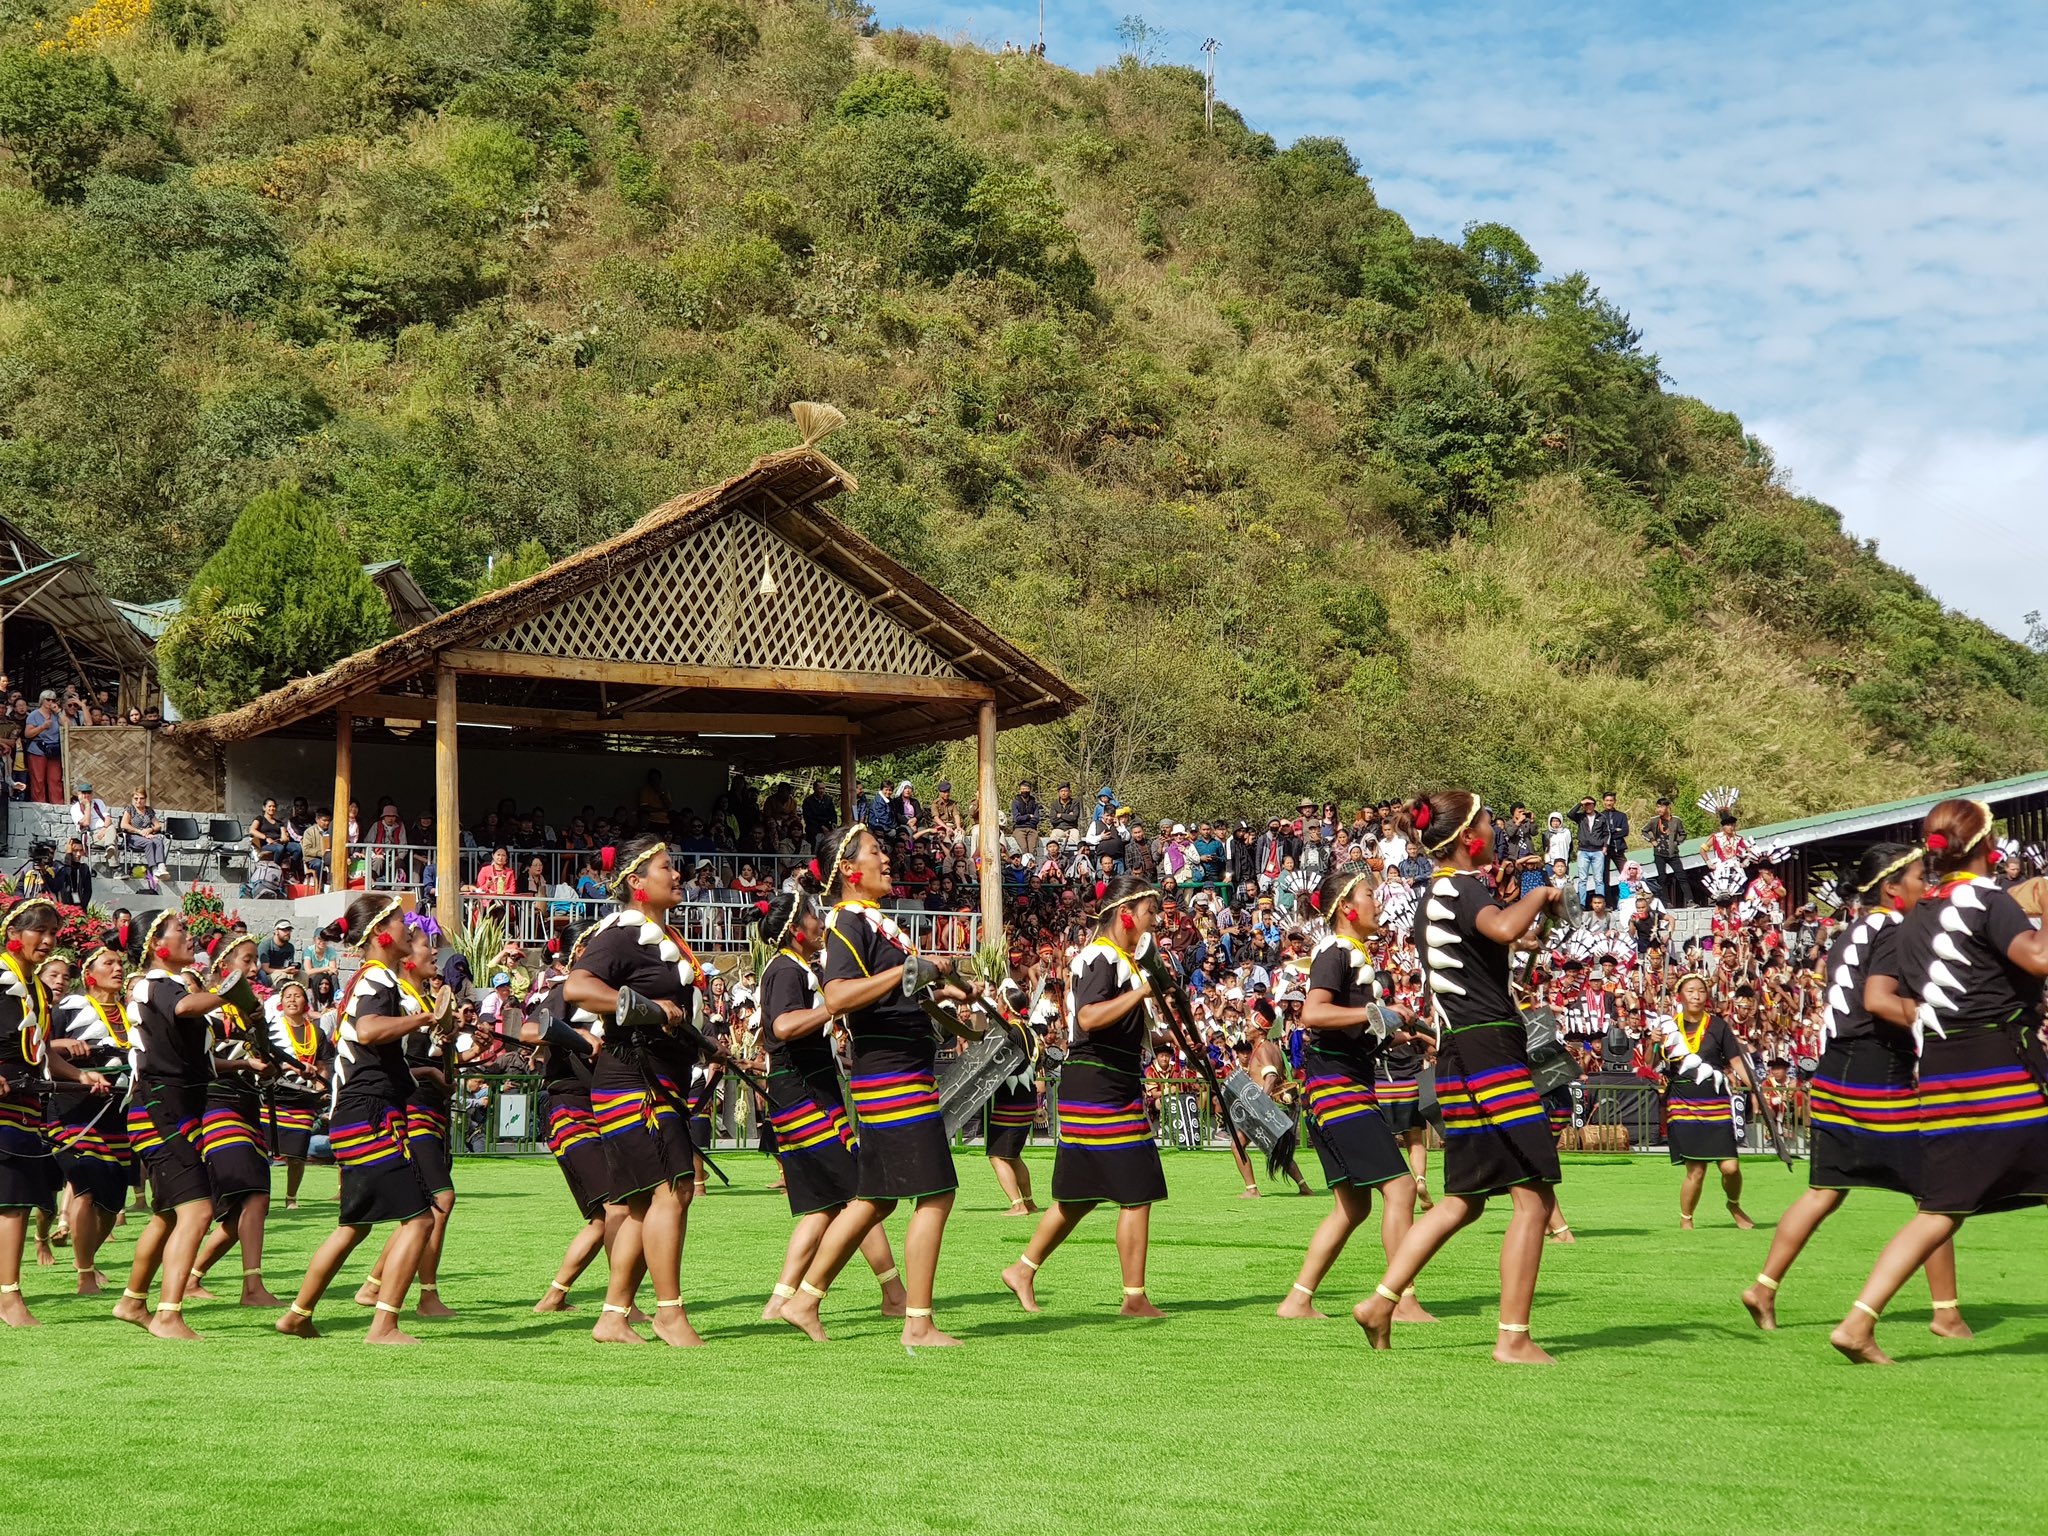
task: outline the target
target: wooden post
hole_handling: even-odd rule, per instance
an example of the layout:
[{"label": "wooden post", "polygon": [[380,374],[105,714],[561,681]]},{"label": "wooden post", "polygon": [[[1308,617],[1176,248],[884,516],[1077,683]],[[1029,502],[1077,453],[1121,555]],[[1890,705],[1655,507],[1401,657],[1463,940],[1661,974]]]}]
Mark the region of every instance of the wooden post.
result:
[{"label": "wooden post", "polygon": [[993,700],[979,705],[977,741],[978,779],[978,846],[983,939],[999,938],[1003,935],[1001,843],[996,770],[997,713]]},{"label": "wooden post", "polygon": [[841,814],[841,825],[851,825],[855,817],[854,788],[857,769],[855,742],[853,736],[847,735],[840,738],[840,766],[841,778],[839,795]]},{"label": "wooden post", "polygon": [[436,776],[436,918],[445,933],[453,935],[460,927],[460,810],[457,729],[457,673],[442,666],[436,672],[437,704],[435,746]]},{"label": "wooden post", "polygon": [[349,888],[350,849],[348,831],[348,805],[352,795],[353,706],[344,704],[337,709],[335,718],[336,748],[333,799],[333,827],[329,850],[330,862],[330,891],[344,894]]}]

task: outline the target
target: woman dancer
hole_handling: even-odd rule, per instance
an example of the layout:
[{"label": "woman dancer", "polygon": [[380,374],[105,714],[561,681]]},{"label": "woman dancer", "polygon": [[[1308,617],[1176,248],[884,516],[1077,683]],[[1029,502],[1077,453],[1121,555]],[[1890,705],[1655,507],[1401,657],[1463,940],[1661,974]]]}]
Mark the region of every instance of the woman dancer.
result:
[{"label": "woman dancer", "polygon": [[278,986],[276,1016],[271,1023],[273,1054],[289,1064],[287,1071],[293,1081],[274,1084],[272,1090],[278,1156],[284,1161],[287,1173],[287,1210],[298,1209],[298,1196],[317,1116],[323,1106],[328,1075],[325,1061],[330,1049],[311,1010],[311,999],[303,982],[289,978]]},{"label": "woman dancer", "polygon": [[[262,1259],[270,1196],[270,1164],[265,1141],[259,1079],[275,1077],[275,1070],[251,1048],[251,1039],[259,1034],[267,1047],[269,1023],[259,1015],[247,1018],[236,1004],[224,1002],[211,1021],[215,1075],[208,1087],[199,1140],[213,1193],[215,1228],[203,1243],[188,1282],[188,1299],[214,1300],[203,1284],[205,1273],[239,1243],[242,1249],[241,1306],[274,1307],[281,1303],[262,1283]],[[256,941],[245,936],[222,945],[211,966],[217,989],[224,995],[238,978],[255,971]]]},{"label": "woman dancer", "polygon": [[[1031,1174],[1023,1153],[1038,1115],[1040,1103],[1035,1053],[1022,1069],[997,1085],[985,1111],[984,1133],[986,1156],[999,1184],[1009,1201],[1007,1214],[1013,1216],[1035,1214],[1039,1208],[1033,1198]],[[1026,996],[1021,985],[1006,977],[1001,988],[1005,1015],[1018,1029],[1029,1030]]]},{"label": "woman dancer", "polygon": [[1741,1207],[1742,1171],[1736,1148],[1729,1088],[1731,1081],[1745,1089],[1753,1088],[1739,1040],[1724,1018],[1708,1009],[1708,984],[1702,976],[1690,973],[1677,983],[1677,1009],[1662,1031],[1661,1048],[1667,1080],[1666,1114],[1670,1161],[1684,1167],[1679,1203],[1681,1230],[1692,1230],[1708,1163],[1717,1164],[1728,1209],[1738,1229],[1751,1229],[1756,1225]]},{"label": "woman dancer", "polygon": [[1928,871],[1937,883],[1905,918],[1886,966],[1902,995],[1917,1000],[1914,1034],[1920,1039],[1918,1211],[1884,1248],[1850,1313],[1831,1335],[1831,1343],[1852,1362],[1888,1364],[1875,1339],[1875,1325],[1884,1307],[1915,1270],[1927,1262],[1970,1216],[2034,1205],[2048,1198],[2048,1068],[2036,1032],[2044,976],[2048,976],[2048,932],[2038,931],[2013,897],[1990,877],[1998,852],[1991,840],[1992,814],[1982,802],[1953,798],[1933,806],[1922,824]]},{"label": "woman dancer", "polygon": [[1143,1056],[1151,1034],[1146,1002],[1153,992],[1134,960],[1158,923],[1160,893],[1143,879],[1123,875],[1104,889],[1093,941],[1076,956],[1071,968],[1069,1053],[1060,1075],[1057,1099],[1057,1147],[1052,1189],[1053,1201],[1018,1260],[1000,1275],[1026,1312],[1038,1312],[1034,1280],[1045,1262],[1091,1210],[1105,1201],[1117,1206],[1116,1245],[1123,1283],[1122,1316],[1154,1318],[1165,1314],[1148,1299],[1146,1283],[1150,1207],[1168,1195],[1159,1154],[1143,1104]]},{"label": "woman dancer", "polygon": [[[438,1267],[455,1199],[450,1148],[449,1080],[446,1071],[444,1026],[437,1021],[433,1027],[408,1034],[403,1043],[413,1083],[406,1105],[406,1150],[433,1203],[432,1227],[415,1267],[419,1294],[414,1313],[422,1317],[450,1317],[457,1314],[439,1298]],[[433,964],[434,935],[421,916],[407,913],[396,980],[410,1010],[434,1019],[435,1007],[429,996],[439,984]],[[393,1233],[356,1296],[357,1305],[372,1307],[380,1294],[385,1261],[401,1234]]]},{"label": "woman dancer", "polygon": [[[693,1062],[706,1047],[692,1020],[703,973],[687,946],[665,923],[666,913],[680,898],[683,882],[664,841],[643,837],[625,848],[610,888],[626,905],[594,926],[564,985],[566,1004],[608,1022],[592,1075],[592,1114],[605,1151],[609,1194],[625,1211],[612,1238],[607,1296],[591,1336],[600,1343],[644,1343],[629,1325],[634,1295],[643,1272],[651,1279],[656,1298],[655,1335],[672,1347],[703,1344],[686,1315],[680,1289],[680,1265],[687,1224],[693,1156],[680,1098]],[[621,987],[656,1003],[667,1022],[663,1029],[624,1025],[615,1016]]]},{"label": "woman dancer", "polygon": [[[521,1043],[546,1045],[542,1068],[547,1096],[548,1145],[585,1225],[572,1238],[549,1288],[533,1309],[538,1313],[574,1310],[568,1299],[572,1286],[600,1251],[609,1249],[611,1236],[626,1213],[624,1207],[609,1203],[606,1157],[591,1110],[592,1063],[598,1042],[593,1034],[567,1024],[570,1011],[564,997],[566,975],[552,983],[540,1005],[523,1013],[520,1028]],[[587,931],[569,946],[568,963],[572,969],[581,958]],[[585,1014],[582,1022],[595,1025],[595,1016]]]},{"label": "woman dancer", "polygon": [[[133,1078],[127,1113],[129,1139],[148,1171],[152,1216],[135,1247],[128,1283],[112,1315],[144,1327],[158,1338],[194,1339],[197,1335],[182,1318],[183,1302],[200,1245],[213,1218],[214,1196],[201,1143],[201,1126],[215,1069],[207,1018],[226,1004],[221,996],[187,987],[195,956],[186,920],[177,909],[164,909],[152,922],[141,943],[151,968],[130,981],[126,1014],[130,1029]],[[149,1287],[162,1267],[162,1290],[154,1313],[147,1305]]]},{"label": "woman dancer", "polygon": [[[120,1105],[113,1095],[87,1092],[60,1099],[53,1133],[58,1144],[57,1162],[70,1188],[67,1210],[79,1295],[100,1295],[102,1277],[95,1265],[96,1253],[124,1208],[130,1180],[131,1152]],[[77,1052],[72,1057],[125,1082],[130,1035],[122,1009],[123,957],[117,950],[101,946],[86,959],[82,972],[83,992],[62,998],[57,1007],[56,1028]]]},{"label": "woman dancer", "polygon": [[1378,1109],[1402,1150],[1413,1184],[1415,1210],[1426,1212],[1434,1206],[1427,1185],[1429,1127],[1420,1104],[1420,1080],[1436,1040],[1419,1021],[1411,1021],[1411,1027],[1378,1054],[1380,1076],[1375,1087]]},{"label": "woman dancer", "polygon": [[1509,990],[1510,949],[1558,896],[1557,886],[1536,887],[1505,906],[1494,898],[1484,870],[1494,847],[1492,819],[1475,793],[1445,790],[1411,803],[1403,819],[1439,867],[1427,882],[1417,920],[1420,961],[1439,1032],[1437,1090],[1446,1128],[1442,1199],[1414,1223],[1373,1294],[1353,1311],[1374,1349],[1390,1347],[1392,1318],[1405,1289],[1452,1234],[1479,1218],[1490,1195],[1507,1190],[1513,1205],[1501,1252],[1501,1300],[1494,1359],[1503,1363],[1552,1363],[1530,1337],[1530,1311],[1560,1170],[1556,1146],[1528,1070],[1525,1027]]},{"label": "woman dancer", "polygon": [[330,1136],[340,1171],[339,1225],[314,1253],[298,1294],[276,1326],[279,1333],[314,1338],[313,1312],[340,1267],[379,1222],[399,1222],[398,1238],[385,1249],[380,1289],[365,1342],[398,1345],[417,1343],[395,1323],[432,1225],[432,1201],[407,1150],[405,1108],[414,1084],[403,1046],[405,1037],[429,1022],[415,997],[406,995],[394,967],[401,963],[406,933],[401,897],[371,891],[354,899],[331,934],[359,950],[362,962],[343,1001],[337,1037]]},{"label": "woman dancer", "polygon": [[[829,1225],[855,1195],[859,1171],[843,1106],[829,1028],[830,1019],[813,965],[823,946],[823,920],[809,894],[784,892],[767,905],[756,928],[775,951],[759,978],[762,1042],[767,1055],[768,1117],[792,1215],[798,1218],[788,1244],[781,1273],[763,1313],[764,1321],[778,1318],[812,1260]],[[884,1227],[878,1223],[867,1234],[860,1247],[882,1288],[882,1316],[903,1318],[907,1298]]]},{"label": "woman dancer", "polygon": [[[1912,1033],[1916,1004],[1899,996],[1892,957],[1902,918],[1925,894],[1923,851],[1917,846],[1881,842],[1866,850],[1858,865],[1851,917],[1824,960],[1829,985],[1819,1066],[1812,1080],[1810,1188],[1778,1219],[1766,1265],[1741,1298],[1757,1327],[1774,1331],[1776,1295],[1785,1276],[1816,1228],[1839,1208],[1852,1188],[1878,1188],[1913,1194],[1919,1178],[1918,1110]],[[1925,1264],[1934,1306],[1932,1332],[1955,1339],[1972,1336],[1960,1316],[1953,1241],[1937,1246]]]},{"label": "woman dancer", "polygon": [[61,1179],[51,1144],[47,1138],[40,1094],[31,1084],[46,1071],[53,1080],[77,1084],[89,1093],[105,1097],[111,1087],[98,1071],[82,1070],[64,1056],[47,1052],[53,1004],[37,972],[54,944],[62,919],[58,908],[46,899],[32,898],[15,905],[0,923],[0,1100],[0,1321],[12,1327],[38,1326],[21,1294],[21,1266],[31,1211],[50,1203]]},{"label": "woman dancer", "polygon": [[[1416,1185],[1392,1131],[1377,1111],[1374,1089],[1380,1041],[1364,1027],[1372,1019],[1372,1005],[1385,1003],[1389,990],[1373,967],[1366,943],[1378,929],[1369,869],[1342,867],[1327,875],[1309,903],[1331,930],[1314,950],[1300,1023],[1307,1035],[1304,1067],[1309,1133],[1336,1204],[1315,1231],[1296,1281],[1277,1310],[1282,1318],[1324,1318],[1313,1304],[1314,1293],[1356,1229],[1369,1217],[1375,1187],[1382,1192],[1382,1244],[1390,1261],[1415,1220]],[[1412,1286],[1402,1293],[1393,1320],[1420,1323],[1437,1321],[1418,1303]],[[1388,1036],[1390,1043],[1412,1041],[1405,1028]]]},{"label": "woman dancer", "polygon": [[[853,1047],[851,1087],[858,1139],[856,1195],[831,1222],[795,1295],[784,1300],[781,1318],[817,1341],[826,1337],[818,1314],[830,1282],[903,1198],[916,1202],[905,1241],[907,1303],[901,1339],[906,1346],[950,1346],[959,1342],[937,1329],[932,1319],[936,1266],[957,1183],[939,1105],[935,1075],[936,1041],[922,1008],[901,993],[902,968],[915,952],[910,940],[875,904],[890,888],[890,862],[881,844],[864,826],[836,830],[829,869],[814,869],[835,904],[824,928],[824,1005],[845,1022]],[[941,995],[965,1001],[970,992],[946,985]],[[951,975],[949,961],[934,961],[941,975]]]}]

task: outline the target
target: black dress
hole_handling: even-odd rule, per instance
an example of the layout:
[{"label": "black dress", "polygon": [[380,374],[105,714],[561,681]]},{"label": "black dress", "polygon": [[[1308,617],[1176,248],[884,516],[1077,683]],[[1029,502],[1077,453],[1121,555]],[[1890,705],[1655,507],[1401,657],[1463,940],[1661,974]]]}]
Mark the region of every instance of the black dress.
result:
[{"label": "black dress", "polygon": [[1666,1129],[1670,1160],[1675,1164],[1692,1161],[1716,1161],[1737,1156],[1728,1067],[1741,1052],[1739,1042],[1723,1017],[1710,1013],[1703,1022],[1674,1017],[1666,1022],[1661,1043],[1664,1070],[1668,1079],[1665,1100]]},{"label": "black dress", "polygon": [[340,1223],[351,1227],[406,1220],[427,1211],[432,1201],[408,1150],[406,1106],[414,1084],[401,1037],[370,1046],[359,1040],[358,1021],[418,1015],[417,1003],[402,993],[395,975],[381,963],[366,963],[353,981],[343,1006],[336,1051],[334,1099],[330,1115],[330,1141],[341,1173]]},{"label": "black dress", "polygon": [[1509,948],[1481,934],[1476,923],[1483,912],[1500,905],[1486,880],[1475,873],[1443,871],[1427,879],[1415,923],[1421,969],[1440,1033],[1435,1084],[1445,1133],[1443,1188],[1449,1194],[1488,1194],[1522,1184],[1559,1182],[1561,1175],[1556,1144],[1528,1069],[1526,1029],[1509,990]]},{"label": "black dress", "polygon": [[999,1084],[985,1109],[984,1131],[986,1155],[992,1159],[1014,1159],[1022,1156],[1037,1120],[1040,1102],[1035,1064],[1029,1064]]},{"label": "black dress", "polygon": [[[589,1055],[564,1046],[548,1045],[543,1066],[547,1098],[547,1142],[580,1213],[587,1219],[598,1217],[609,1200],[609,1168],[591,1109],[592,1064]],[[562,981],[551,986],[541,1010],[548,1018],[570,1021]],[[580,1012],[575,1022],[582,1025],[596,1024],[596,1016]]]},{"label": "black dress", "polygon": [[[844,1017],[853,1046],[850,1091],[858,1133],[858,1198],[888,1201],[948,1192],[958,1185],[943,1120],[935,1076],[936,1042],[930,1022],[916,1003],[893,990],[876,1002]],[[841,902],[826,918],[823,981],[861,980],[901,966],[914,950],[909,937],[871,902]]]},{"label": "black dress", "polygon": [[183,980],[161,969],[153,969],[131,983],[127,1010],[135,1068],[127,1119],[128,1139],[148,1170],[152,1210],[165,1215],[186,1204],[212,1201],[212,1188],[200,1147],[200,1127],[213,1074],[207,1021],[202,1017],[179,1018],[174,1009],[189,990]]},{"label": "black dress", "polygon": [[[1053,1199],[1062,1203],[1110,1202],[1121,1207],[1147,1206],[1167,1198],[1162,1162],[1142,1098],[1142,1055],[1147,1035],[1147,1010],[1141,1002],[1107,1028],[1089,1033],[1072,1024],[1068,1057],[1061,1070],[1056,1097],[1056,1155],[1052,1186]],[[1077,1021],[1080,1009],[1134,992],[1137,982],[1130,957],[1110,941],[1099,939],[1084,948],[1073,962],[1069,994],[1070,1020]]]},{"label": "black dress", "polygon": [[2048,1099],[2041,1086],[2048,1073],[2035,1033],[2043,982],[2012,964],[2006,953],[2014,938],[2033,931],[2031,921],[2009,894],[1993,880],[1964,878],[1945,883],[1906,916],[1892,957],[1901,990],[1919,999],[1931,1022],[1923,1039],[1919,1066],[1920,1210],[1962,1216],[2032,1205],[2048,1197]]},{"label": "black dress", "polygon": [[74,994],[61,1000],[56,1013],[56,1032],[87,1045],[93,1054],[83,1065],[106,1075],[116,1083],[115,1091],[105,1095],[78,1093],[64,1095],[54,1104],[51,1134],[57,1144],[57,1166],[74,1193],[92,1200],[100,1209],[117,1214],[125,1206],[132,1158],[121,1100],[128,1071],[129,1028],[120,1008],[98,1004],[87,996]]},{"label": "black dress", "polygon": [[1375,1088],[1379,1111],[1396,1137],[1407,1131],[1425,1129],[1427,1123],[1421,1110],[1420,1097],[1421,1078],[1426,1064],[1426,1047],[1418,1041],[1411,1039],[1381,1051],[1379,1059],[1380,1076]]},{"label": "black dress", "polygon": [[[429,1195],[453,1191],[448,1085],[414,1075],[405,1108],[408,1152]],[[409,1069],[445,1070],[445,1055],[433,1042],[431,1029],[424,1029],[405,1036],[404,1047]],[[429,1009],[425,998],[407,982],[400,983],[408,1003],[423,1014]]]},{"label": "black dress", "polygon": [[43,1075],[50,1003],[46,987],[10,956],[0,962],[0,1075],[9,1086],[0,1100],[0,1209],[53,1206],[63,1180],[47,1130],[41,1096],[23,1085],[25,1080]]},{"label": "black dress", "polygon": [[[783,948],[766,964],[759,982],[761,1036],[767,1056],[768,1117],[792,1215],[838,1209],[854,1196],[858,1186],[858,1164],[837,1084],[831,1039],[828,1029],[786,1041],[775,1036],[774,1023],[786,1013],[807,1011],[823,1006],[817,976],[799,954]],[[821,1096],[818,1085],[830,1083],[833,1091]]]},{"label": "black dress", "polygon": [[[1348,1030],[1308,1029],[1303,1069],[1310,1139],[1322,1163],[1326,1184],[1368,1188],[1411,1173],[1387,1120],[1378,1113],[1375,1088],[1378,1052],[1374,1037],[1361,1025]],[[1334,934],[1320,942],[1311,960],[1307,989],[1327,991],[1336,1007],[1352,1009],[1383,1000],[1384,988],[1363,947]]]},{"label": "black dress", "polygon": [[[246,1072],[234,1069],[217,1073],[208,1086],[200,1133],[200,1145],[209,1176],[216,1219],[227,1220],[251,1194],[270,1192],[270,1166],[262,1123],[262,1099],[253,1077]],[[213,1052],[221,1059],[244,1060],[251,1056],[243,1035],[252,1024],[232,1005],[209,1016]],[[259,1018],[252,1027],[267,1031],[267,1024]]]},{"label": "black dress", "polygon": [[[604,1047],[594,1063],[591,1085],[591,1112],[607,1161],[606,1188],[611,1200],[622,1203],[659,1186],[692,1178],[693,1158],[681,1102],[693,1063],[667,1029],[619,1029],[607,1020]],[[628,987],[651,1000],[673,1002],[691,1015],[702,974],[686,945],[672,931],[627,908],[602,921],[592,933],[576,966],[612,988]]]},{"label": "black dress", "polygon": [[1823,1048],[1810,1087],[1811,1128],[1810,1185],[1823,1189],[1879,1188],[1916,1194],[1920,1170],[1915,1052],[1910,1031],[1873,1019],[1863,1004],[1865,984],[1872,973],[1894,974],[1900,919],[1895,912],[1878,908],[1848,925],[1832,946],[1823,964],[1828,986],[1822,1025]]},{"label": "black dress", "polygon": [[[309,1153],[311,1139],[325,1096],[305,1087],[281,1081],[273,1084],[270,1091],[276,1130],[276,1153],[279,1157],[304,1159]],[[281,1059],[298,1062],[306,1068],[316,1067],[327,1052],[316,1020],[309,1014],[305,1020],[303,1034],[295,1035],[287,1019],[281,1014],[270,1023],[273,1051]]]}]

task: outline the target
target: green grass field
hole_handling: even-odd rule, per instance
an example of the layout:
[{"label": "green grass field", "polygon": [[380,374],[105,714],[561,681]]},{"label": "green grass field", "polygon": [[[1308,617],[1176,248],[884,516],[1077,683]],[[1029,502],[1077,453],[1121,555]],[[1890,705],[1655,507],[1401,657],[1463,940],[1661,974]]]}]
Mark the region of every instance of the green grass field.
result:
[{"label": "green grass field", "polygon": [[[0,1372],[14,1404],[0,1529],[102,1531],[443,1532],[1151,1531],[1906,1531],[2039,1532],[2048,1521],[2048,1324],[2041,1212],[1989,1218],[1964,1233],[1961,1291],[1977,1341],[1948,1345],[1926,1334],[1926,1290],[1915,1280],[1880,1333],[1899,1369],[1849,1368],[1824,1341],[1906,1201],[1862,1195],[1823,1230],[1781,1294],[1782,1333],[1756,1334],[1734,1298],[1762,1261],[1769,1230],[1737,1233],[1714,1204],[1697,1234],[1676,1231],[1674,1172],[1660,1160],[1567,1160],[1566,1210],[1583,1242],[1546,1253],[1535,1336],[1561,1358],[1556,1369],[1507,1369],[1490,1363],[1500,1207],[1452,1244],[1421,1284],[1442,1325],[1398,1330],[1393,1354],[1374,1357],[1343,1313],[1378,1275],[1377,1225],[1347,1253],[1321,1295],[1332,1322],[1288,1324],[1271,1316],[1326,1199],[1238,1200],[1223,1156],[1169,1157],[1173,1199],[1155,1214],[1151,1284],[1165,1321],[1123,1323],[1109,1222],[1084,1228],[1043,1272],[1040,1318],[1022,1316],[995,1277],[1024,1241],[979,1156],[969,1156],[940,1271],[939,1320],[965,1347],[907,1356],[858,1262],[828,1304],[829,1346],[757,1320],[789,1223],[766,1161],[746,1153],[726,1159],[737,1183],[695,1207],[684,1289],[708,1349],[599,1349],[586,1339],[598,1285],[588,1277],[568,1319],[529,1313],[575,1220],[551,1164],[467,1161],[442,1284],[460,1319],[412,1325],[423,1348],[371,1350],[344,1284],[321,1310],[325,1339],[303,1344],[273,1335],[269,1317],[223,1303],[191,1305],[203,1344],[168,1346],[106,1317],[106,1302],[67,1299],[69,1258],[25,1278],[44,1328],[0,1336]],[[272,1287],[285,1292],[334,1212],[321,1200],[273,1218]],[[1750,1163],[1751,1212],[1768,1222],[1804,1183],[1768,1163]],[[107,1258],[125,1261],[134,1225],[117,1231]],[[315,1169],[307,1190],[331,1195],[331,1175]]]}]

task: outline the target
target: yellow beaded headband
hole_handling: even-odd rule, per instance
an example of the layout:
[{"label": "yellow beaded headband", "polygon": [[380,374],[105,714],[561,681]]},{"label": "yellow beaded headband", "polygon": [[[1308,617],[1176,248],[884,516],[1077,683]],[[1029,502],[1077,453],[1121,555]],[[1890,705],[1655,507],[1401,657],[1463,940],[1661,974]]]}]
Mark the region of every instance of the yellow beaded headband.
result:
[{"label": "yellow beaded headband", "polygon": [[615,891],[624,888],[631,876],[643,869],[657,856],[668,852],[668,846],[665,841],[656,843],[644,850],[615,874],[610,882],[610,887]]},{"label": "yellow beaded headband", "polygon": [[155,955],[157,940],[171,921],[183,919],[184,913],[179,908],[166,908],[158,913],[145,932],[142,947],[145,959]]},{"label": "yellow beaded headband", "polygon": [[9,910],[4,917],[0,917],[0,935],[5,935],[25,913],[35,908],[46,908],[61,915],[61,911],[53,901],[42,897],[32,897],[22,901]]},{"label": "yellow beaded headband", "polygon": [[[1370,871],[1366,870],[1357,874],[1339,889],[1333,903],[1334,907],[1341,908],[1357,887],[1370,879]],[[1323,912],[1320,891],[1310,893],[1310,906],[1327,921],[1331,920],[1328,914]]]},{"label": "yellow beaded headband", "polygon": [[1164,899],[1156,888],[1146,887],[1127,894],[1101,907],[1096,914],[1095,921],[1099,924],[1119,908],[1136,905],[1150,899]]},{"label": "yellow beaded headband", "polygon": [[1925,857],[1926,850],[1916,846],[1877,873],[1867,884],[1858,888],[1858,894],[1867,895],[1881,889],[1885,883]]},{"label": "yellow beaded headband", "polygon": [[857,844],[860,837],[869,830],[866,826],[857,824],[845,834],[836,848],[830,868],[822,876],[823,882],[828,889],[836,878],[850,849]]},{"label": "yellow beaded headband", "polygon": [[[1482,806],[1480,797],[1474,794],[1471,806],[1462,820],[1441,840],[1430,842],[1426,841],[1424,846],[1432,852],[1438,852],[1451,846],[1456,840],[1475,820]],[[1426,821],[1418,830],[1425,830],[1427,825]]]}]

